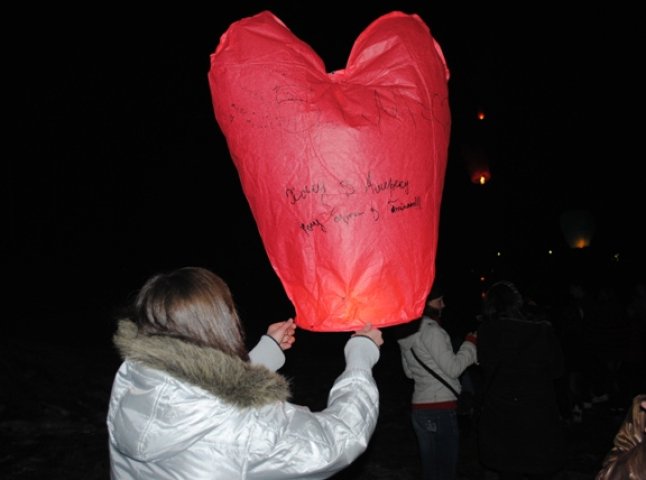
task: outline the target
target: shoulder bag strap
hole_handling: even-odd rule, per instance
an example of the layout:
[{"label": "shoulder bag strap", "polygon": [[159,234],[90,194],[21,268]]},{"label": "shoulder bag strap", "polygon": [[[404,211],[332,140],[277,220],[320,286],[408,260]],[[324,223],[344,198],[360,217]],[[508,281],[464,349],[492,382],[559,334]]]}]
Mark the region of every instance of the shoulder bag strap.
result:
[{"label": "shoulder bag strap", "polygon": [[459,393],[444,379],[440,376],[433,370],[424,363],[417,355],[413,349],[411,349],[412,354],[415,359],[419,362],[422,367],[426,370],[434,377],[442,383],[457,397],[459,397]]}]

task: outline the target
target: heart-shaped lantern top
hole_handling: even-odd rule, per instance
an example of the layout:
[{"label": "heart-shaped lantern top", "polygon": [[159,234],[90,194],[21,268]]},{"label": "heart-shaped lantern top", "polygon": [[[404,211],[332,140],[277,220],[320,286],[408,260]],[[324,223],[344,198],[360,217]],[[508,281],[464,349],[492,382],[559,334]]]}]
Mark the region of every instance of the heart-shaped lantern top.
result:
[{"label": "heart-shaped lantern top", "polygon": [[293,34],[273,13],[266,11],[231,24],[211,57],[209,80],[216,119],[227,141],[228,147],[270,261],[296,311],[296,325],[312,331],[353,331],[369,323],[377,328],[404,323],[419,317],[434,278],[440,209],[450,134],[450,115],[447,84],[449,75],[442,52],[421,17],[394,11],[377,19],[356,39],[345,69],[327,74],[320,56]]}]

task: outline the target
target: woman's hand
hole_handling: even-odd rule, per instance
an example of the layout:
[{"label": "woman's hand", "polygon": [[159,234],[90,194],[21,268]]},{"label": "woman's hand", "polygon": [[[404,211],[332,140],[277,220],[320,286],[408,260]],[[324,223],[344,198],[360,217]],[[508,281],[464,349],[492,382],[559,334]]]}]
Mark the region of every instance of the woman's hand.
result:
[{"label": "woman's hand", "polygon": [[357,331],[351,336],[367,336],[379,347],[384,343],[381,330],[374,328],[370,323],[365,325],[363,329]]},{"label": "woman's hand", "polygon": [[274,323],[268,327],[267,334],[275,340],[283,351],[291,348],[295,340],[295,334],[296,326],[293,319],[291,318],[286,321]]}]

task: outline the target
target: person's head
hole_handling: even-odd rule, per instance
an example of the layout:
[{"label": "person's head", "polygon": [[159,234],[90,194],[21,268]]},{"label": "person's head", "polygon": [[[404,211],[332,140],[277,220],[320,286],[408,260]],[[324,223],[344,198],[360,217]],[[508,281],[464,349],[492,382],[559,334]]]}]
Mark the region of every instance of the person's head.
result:
[{"label": "person's head", "polygon": [[444,296],[444,292],[440,284],[436,281],[433,286],[429,294],[426,299],[424,313],[426,315],[433,319],[437,320],[440,319],[442,315],[442,311],[445,307]]},{"label": "person's head", "polygon": [[152,276],[143,286],[136,297],[133,314],[140,331],[147,335],[166,335],[178,338],[200,345],[214,348],[228,354],[247,359],[248,355],[244,342],[244,336],[231,293],[226,283],[218,276],[206,269],[198,267],[185,267],[166,273],[162,273]]},{"label": "person's head", "polygon": [[483,303],[483,313],[485,317],[489,318],[501,315],[513,316],[517,316],[521,315],[524,302],[522,296],[514,284],[508,281],[499,281],[490,286],[485,295]]}]

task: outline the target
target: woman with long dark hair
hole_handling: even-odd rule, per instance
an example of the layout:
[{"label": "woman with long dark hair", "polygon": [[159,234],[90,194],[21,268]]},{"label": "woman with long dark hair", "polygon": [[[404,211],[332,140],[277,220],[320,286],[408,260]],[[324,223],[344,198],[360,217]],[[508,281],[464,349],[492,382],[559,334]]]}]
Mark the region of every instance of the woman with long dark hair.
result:
[{"label": "woman with long dark hair", "polygon": [[379,395],[371,369],[380,357],[379,346],[383,343],[381,331],[368,325],[350,337],[345,346],[346,368],[336,380],[330,392],[327,407],[319,413],[288,402],[289,388],[287,380],[275,372],[285,361],[283,350],[290,348],[294,340],[295,326],[293,320],[271,324],[257,346],[249,352],[245,349],[243,332],[229,288],[220,277],[203,268],[187,267],[151,277],[140,290],[129,318],[121,320],[114,341],[124,360],[114,379],[107,421],[109,436],[111,479],[118,479],[305,479],[325,479],[347,466],[365,450],[376,425]]}]

